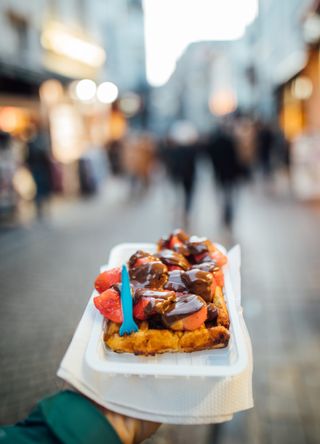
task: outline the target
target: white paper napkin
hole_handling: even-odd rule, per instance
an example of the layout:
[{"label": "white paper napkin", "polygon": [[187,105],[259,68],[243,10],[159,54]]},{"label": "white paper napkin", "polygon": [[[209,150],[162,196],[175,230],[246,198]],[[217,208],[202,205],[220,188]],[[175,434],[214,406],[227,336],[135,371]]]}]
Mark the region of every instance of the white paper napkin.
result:
[{"label": "white paper napkin", "polygon": [[94,372],[88,367],[84,358],[93,323],[92,306],[88,305],[75,333],[70,345],[60,365],[57,374],[94,401],[116,412],[141,419],[164,423],[181,424],[205,424],[229,421],[234,413],[253,407],[252,388],[252,355],[251,342],[241,313],[240,298],[240,247],[236,246],[228,253],[230,273],[234,292],[239,305],[240,319],[246,339],[249,357],[247,369],[237,376],[222,378],[183,377],[179,378],[156,378],[152,376],[143,377],[138,376],[108,375]]}]

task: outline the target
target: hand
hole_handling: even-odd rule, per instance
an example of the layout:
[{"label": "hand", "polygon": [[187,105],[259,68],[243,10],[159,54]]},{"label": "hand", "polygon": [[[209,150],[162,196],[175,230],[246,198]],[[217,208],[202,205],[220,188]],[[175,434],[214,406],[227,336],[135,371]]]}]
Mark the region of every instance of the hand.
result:
[{"label": "hand", "polygon": [[[118,435],[123,444],[138,444],[152,435],[159,428],[161,424],[149,421],[132,418],[112,411],[90,400],[104,415],[107,419]],[[81,393],[68,383],[64,381],[63,389],[71,390],[79,393]]]},{"label": "hand", "polygon": [[110,423],[117,433],[123,443],[124,444],[137,444],[141,442],[152,435],[159,428],[161,424],[129,417],[123,415],[109,410],[104,408],[104,414]]}]

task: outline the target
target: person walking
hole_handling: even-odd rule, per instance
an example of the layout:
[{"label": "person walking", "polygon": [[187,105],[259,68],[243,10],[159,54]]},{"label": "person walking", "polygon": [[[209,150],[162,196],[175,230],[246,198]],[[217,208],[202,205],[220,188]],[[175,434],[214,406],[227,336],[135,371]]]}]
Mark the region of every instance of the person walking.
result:
[{"label": "person walking", "polygon": [[241,168],[237,154],[236,145],[231,129],[224,124],[221,124],[209,140],[207,149],[208,155],[213,167],[216,185],[222,196],[222,207],[223,223],[227,228],[231,228],[234,216],[234,197],[236,186],[241,174]]},{"label": "person walking", "polygon": [[53,189],[52,167],[51,167],[49,146],[50,148],[49,138],[43,129],[37,126],[34,131],[34,133],[28,143],[28,152],[26,160],[26,163],[30,170],[36,185],[36,191],[35,202],[37,210],[37,215],[40,220],[43,217],[44,207],[48,201],[52,193]]},{"label": "person walking", "polygon": [[198,142],[198,135],[192,123],[187,121],[177,121],[172,127],[167,140],[162,146],[161,153],[163,161],[166,167],[169,178],[177,189],[181,189],[183,194],[182,213],[182,226],[187,230],[190,223],[190,217],[196,178],[196,163],[199,149]]}]

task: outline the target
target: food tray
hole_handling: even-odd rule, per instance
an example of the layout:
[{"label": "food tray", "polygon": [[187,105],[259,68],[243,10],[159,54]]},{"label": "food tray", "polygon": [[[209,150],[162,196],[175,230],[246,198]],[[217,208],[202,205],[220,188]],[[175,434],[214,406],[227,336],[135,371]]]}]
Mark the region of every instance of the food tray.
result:
[{"label": "food tray", "polygon": [[[168,353],[145,357],[137,356],[127,353],[118,354],[105,347],[103,340],[103,334],[105,319],[97,310],[93,310],[94,316],[93,326],[86,352],[85,359],[90,368],[100,373],[112,375],[120,374],[129,376],[134,375],[144,376],[151,375],[158,377],[193,377],[197,376],[208,377],[218,377],[238,375],[246,368],[248,360],[247,351],[243,331],[240,325],[238,310],[232,288],[228,265],[223,267],[225,279],[225,286],[224,293],[229,313],[231,323],[230,328],[230,340],[227,348],[207,350],[188,353]],[[111,250],[108,265],[101,268],[104,269],[112,268],[121,265],[127,261],[131,255],[139,249],[152,253],[156,251],[156,244],[134,243],[124,243],[118,245]],[[216,244],[221,251],[226,254],[225,248],[220,245]],[[94,292],[89,303],[93,305]]]}]

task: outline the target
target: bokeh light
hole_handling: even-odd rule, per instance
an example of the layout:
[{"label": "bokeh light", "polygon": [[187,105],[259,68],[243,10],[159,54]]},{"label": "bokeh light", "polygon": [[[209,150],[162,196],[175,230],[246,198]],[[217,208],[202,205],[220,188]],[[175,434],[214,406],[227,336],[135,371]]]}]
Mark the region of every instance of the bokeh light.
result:
[{"label": "bokeh light", "polygon": [[311,97],[313,90],[313,86],[311,81],[308,77],[304,76],[300,76],[293,82],[292,87],[292,95],[296,98],[301,100],[305,100]]},{"label": "bokeh light", "polygon": [[103,82],[98,86],[97,91],[97,96],[98,100],[102,103],[108,104],[112,103],[117,99],[118,95],[118,88],[114,83],[110,82]]},{"label": "bokeh light", "polygon": [[237,103],[235,95],[232,90],[220,90],[212,95],[209,101],[209,106],[211,113],[217,116],[223,116],[231,113],[235,111],[237,106]]},{"label": "bokeh light", "polygon": [[141,101],[140,96],[136,94],[131,92],[130,93],[126,93],[120,100],[119,106],[121,110],[127,117],[131,117],[133,116],[140,110],[141,106]]},{"label": "bokeh light", "polygon": [[49,106],[54,105],[54,104],[59,102],[63,96],[63,89],[62,85],[59,81],[54,79],[50,79],[42,83],[39,90],[40,98],[41,100]]},{"label": "bokeh light", "polygon": [[36,185],[32,176],[29,170],[25,167],[18,168],[13,177],[13,185],[15,190],[19,196],[26,200],[31,201],[33,200],[36,194]]},{"label": "bokeh light", "polygon": [[96,85],[94,81],[89,79],[84,79],[79,81],[76,85],[75,91],[77,98],[81,101],[90,101],[95,97],[96,91]]}]

